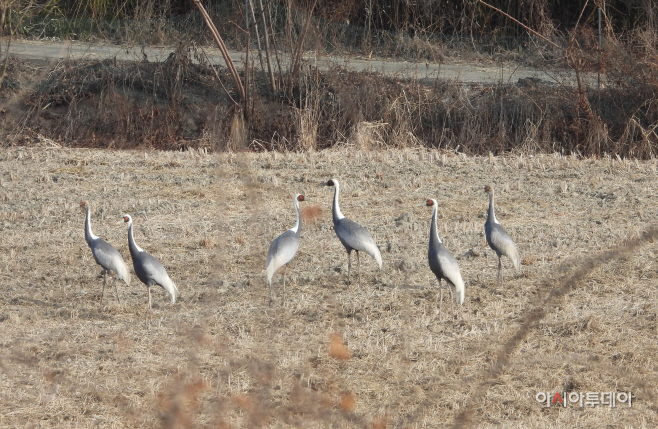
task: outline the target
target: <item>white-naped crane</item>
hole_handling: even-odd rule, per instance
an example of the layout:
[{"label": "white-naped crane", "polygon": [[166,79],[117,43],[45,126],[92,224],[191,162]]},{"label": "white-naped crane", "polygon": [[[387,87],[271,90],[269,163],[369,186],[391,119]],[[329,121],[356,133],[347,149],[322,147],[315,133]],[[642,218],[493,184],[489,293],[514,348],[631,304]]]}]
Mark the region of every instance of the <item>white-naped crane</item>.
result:
[{"label": "white-naped crane", "polygon": [[85,210],[85,239],[91,250],[94,259],[102,268],[103,284],[100,302],[102,304],[106,284],[108,275],[114,278],[114,282],[117,300],[120,302],[116,277],[113,276],[113,272],[129,286],[131,278],[128,268],[119,252],[111,245],[101,238],[93,234],[91,227],[90,213],[91,209],[89,202],[85,200],[80,203],[80,207]]},{"label": "white-naped crane", "polygon": [[151,309],[151,287],[154,285],[160,285],[169,294],[171,303],[175,303],[178,292],[177,288],[173,281],[171,280],[162,264],[155,258],[139,247],[135,242],[133,234],[133,222],[130,215],[124,213],[123,218],[125,223],[127,223],[129,248],[132,258],[134,271],[139,279],[147,286],[148,292],[148,308]]},{"label": "white-naped crane", "polygon": [[358,280],[360,285],[360,263],[359,252],[363,251],[375,259],[381,271],[382,267],[382,258],[378,247],[369,232],[363,227],[357,223],[346,218],[340,210],[339,203],[339,193],[340,191],[338,179],[329,179],[326,185],[335,187],[332,209],[333,222],[335,233],[345,248],[348,254],[348,284],[350,284],[351,256],[352,250],[356,251],[357,259]]},{"label": "white-naped crane", "polygon": [[486,240],[491,249],[495,251],[498,257],[498,283],[501,284],[502,280],[501,274],[502,268],[501,256],[504,255],[510,258],[516,270],[520,270],[520,258],[519,253],[513,240],[500,224],[495,216],[494,203],[494,191],[492,186],[488,185],[484,189],[485,193],[489,193],[489,203],[487,219],[485,223],[485,232]]},{"label": "white-naped crane", "polygon": [[[296,214],[296,222],[293,228],[286,231],[277,237],[270,245],[267,253],[266,266],[266,277],[269,285],[270,299],[270,304],[273,300],[272,289],[272,280],[275,272],[283,266],[288,264],[294,257],[299,247],[301,231],[301,219],[299,206],[299,202],[304,201],[304,196],[301,194],[296,194],[293,199],[293,204]],[[283,279],[283,300],[285,303],[285,282],[286,274],[284,270]]]},{"label": "white-naped crane", "polygon": [[437,226],[437,220],[438,204],[435,199],[427,199],[426,206],[432,207],[432,214],[429,239],[428,252],[428,261],[430,268],[435,275],[439,283],[441,300],[441,306],[443,299],[443,294],[442,279],[446,280],[451,294],[451,302],[453,301],[452,296],[454,287],[456,299],[462,306],[465,298],[465,286],[461,275],[459,266],[456,260],[443,244],[439,236]]}]

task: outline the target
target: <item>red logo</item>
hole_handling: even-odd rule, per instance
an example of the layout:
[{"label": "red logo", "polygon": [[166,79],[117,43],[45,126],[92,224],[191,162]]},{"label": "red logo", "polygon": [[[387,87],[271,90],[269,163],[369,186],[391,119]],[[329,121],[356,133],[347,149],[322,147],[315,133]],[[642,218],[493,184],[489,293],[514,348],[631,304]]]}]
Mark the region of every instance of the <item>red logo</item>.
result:
[{"label": "red logo", "polygon": [[556,392],[552,401],[553,404],[555,404],[558,402],[563,405],[564,405],[563,398],[562,400],[561,396],[559,392]]}]

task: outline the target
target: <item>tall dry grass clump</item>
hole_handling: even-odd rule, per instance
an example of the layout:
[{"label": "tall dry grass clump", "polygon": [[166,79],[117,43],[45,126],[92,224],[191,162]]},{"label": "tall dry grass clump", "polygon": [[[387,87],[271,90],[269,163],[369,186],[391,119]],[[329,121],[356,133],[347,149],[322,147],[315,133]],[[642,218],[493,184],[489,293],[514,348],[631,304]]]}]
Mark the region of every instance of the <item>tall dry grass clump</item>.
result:
[{"label": "tall dry grass clump", "polygon": [[245,120],[241,112],[235,112],[232,118],[230,126],[230,133],[224,149],[230,152],[241,151],[247,149],[248,145],[248,133]]},{"label": "tall dry grass clump", "polygon": [[[609,87],[587,90],[582,97],[565,88],[524,82],[513,85],[482,86],[439,81],[421,84],[365,72],[352,72],[337,68],[326,71],[302,67],[306,75],[293,100],[281,99],[258,85],[263,91],[254,93],[253,109],[248,119],[229,97],[231,93],[216,87],[217,73],[208,65],[197,65],[177,56],[165,63],[69,62],[56,66],[26,99],[28,111],[5,122],[5,129],[14,133],[17,126],[24,127],[64,145],[119,147],[143,146],[170,149],[184,147],[211,147],[217,150],[319,150],[339,144],[365,149],[425,147],[476,154],[500,153],[513,151],[525,153],[558,152],[567,154],[603,156],[609,154],[649,159],[656,154],[658,114],[658,103],[653,95],[658,82],[648,74],[651,68],[640,68],[642,75],[620,66],[609,74],[620,78]],[[221,70],[219,76],[227,77],[228,71]]]},{"label": "tall dry grass clump", "polygon": [[355,127],[348,141],[350,145],[359,150],[370,150],[386,148],[385,138],[386,130],[389,124],[381,123],[374,123],[362,121],[355,125]]},{"label": "tall dry grass clump", "polygon": [[307,107],[302,109],[295,109],[294,111],[296,119],[297,141],[296,147],[300,150],[305,151],[311,151],[317,149],[318,113],[317,107]]}]

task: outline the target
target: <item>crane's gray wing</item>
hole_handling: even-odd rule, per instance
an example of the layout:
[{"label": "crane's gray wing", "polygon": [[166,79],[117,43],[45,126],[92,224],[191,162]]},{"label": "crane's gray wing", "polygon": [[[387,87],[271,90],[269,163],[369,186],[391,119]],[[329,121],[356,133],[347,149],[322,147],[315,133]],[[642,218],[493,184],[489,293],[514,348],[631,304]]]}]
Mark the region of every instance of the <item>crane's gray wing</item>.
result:
[{"label": "crane's gray wing", "polygon": [[89,245],[92,251],[92,254],[96,262],[103,267],[117,273],[118,277],[123,280],[129,285],[130,283],[130,276],[128,268],[119,252],[111,245],[101,238],[98,238]]},{"label": "crane's gray wing", "polygon": [[491,227],[490,233],[488,238],[489,244],[496,252],[509,257],[512,261],[516,269],[519,269],[520,261],[518,251],[514,242],[504,229],[500,224],[493,224]]},{"label": "crane's gray wing", "polygon": [[141,280],[148,284],[157,284],[163,287],[170,296],[172,304],[175,302],[178,291],[177,287],[168,275],[163,265],[155,258],[151,255],[143,251],[140,255],[140,270],[145,277],[147,281]]},{"label": "crane's gray wing", "polygon": [[375,243],[369,232],[363,227],[357,223],[346,218],[343,218],[336,222],[334,226],[335,231],[342,244],[347,248],[362,251],[364,250],[364,244],[370,242]]},{"label": "crane's gray wing", "polygon": [[297,252],[299,245],[299,238],[293,231],[288,230],[276,238],[271,244],[268,250],[266,265],[266,267],[270,267],[271,265],[275,266],[274,271],[292,260]]},{"label": "crane's gray wing", "polygon": [[442,269],[444,277],[457,288],[462,287],[463,289],[463,282],[458,263],[451,253],[444,248],[445,251],[438,254],[438,259]]},{"label": "crane's gray wing", "polygon": [[465,293],[465,286],[463,281],[458,263],[451,253],[447,250],[443,244],[439,243],[436,249],[430,249],[428,252],[428,260],[430,267],[438,279],[444,278],[455,287],[455,291],[457,296],[457,301],[463,304]]},{"label": "crane's gray wing", "polygon": [[380,251],[370,233],[363,227],[357,223],[346,218],[343,218],[334,223],[334,227],[336,234],[341,242],[348,251],[351,249],[365,252],[374,258],[377,262],[380,268],[382,267],[382,261]]},{"label": "crane's gray wing", "polygon": [[428,250],[428,261],[430,268],[437,278],[440,279],[444,277],[442,266],[438,255],[439,251],[438,248],[432,248]]},{"label": "crane's gray wing", "polygon": [[292,230],[288,230],[276,238],[271,244],[268,250],[266,265],[266,277],[270,286],[275,272],[281,267],[289,262],[294,258],[299,246],[299,235]]}]

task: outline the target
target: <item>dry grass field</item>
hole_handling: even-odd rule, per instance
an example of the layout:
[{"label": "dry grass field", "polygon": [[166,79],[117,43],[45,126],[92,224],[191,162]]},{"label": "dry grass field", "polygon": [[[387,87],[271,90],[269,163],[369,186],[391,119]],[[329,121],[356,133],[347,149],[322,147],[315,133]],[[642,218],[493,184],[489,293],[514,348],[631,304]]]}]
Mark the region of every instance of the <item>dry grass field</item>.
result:
[{"label": "dry grass field", "polygon": [[[658,223],[656,163],[606,159],[576,160],[559,156],[468,157],[422,151],[360,152],[345,148],[313,153],[209,154],[202,152],[143,152],[24,147],[0,152],[0,342],[0,427],[150,428],[154,427],[279,428],[426,428],[466,426],[518,428],[569,427],[657,427],[657,398],[658,244],[645,240],[629,254],[604,253]],[[134,216],[136,243],[162,261],[181,292],[180,301],[170,305],[162,288],[154,288],[154,309],[146,311],[146,289],[134,275],[131,286],[119,283],[120,305],[109,288],[100,307],[101,273],[84,239],[84,216],[78,203],[86,198],[92,204],[92,230],[119,249],[132,271],[122,213]],[[321,185],[332,176],[341,180],[342,213],[368,228],[383,252],[383,272],[366,256],[361,259],[362,287],[346,285],[347,257],[331,226],[332,189]],[[447,248],[458,258],[466,285],[466,304],[453,312],[445,294],[442,313],[438,311],[437,283],[426,263],[430,209],[423,204],[431,196],[439,201],[439,232]],[[275,303],[269,306],[264,267],[268,243],[295,223],[291,197],[299,191],[307,200],[300,249],[288,272],[286,303],[281,302],[281,275],[275,275]],[[504,259],[504,283],[496,284],[496,257],[483,240],[486,209],[485,183],[496,187],[497,217],[517,243],[523,262],[520,274]],[[633,405],[546,407],[536,401],[537,392],[633,392]],[[559,294],[550,295],[596,255],[608,255]]]}]

